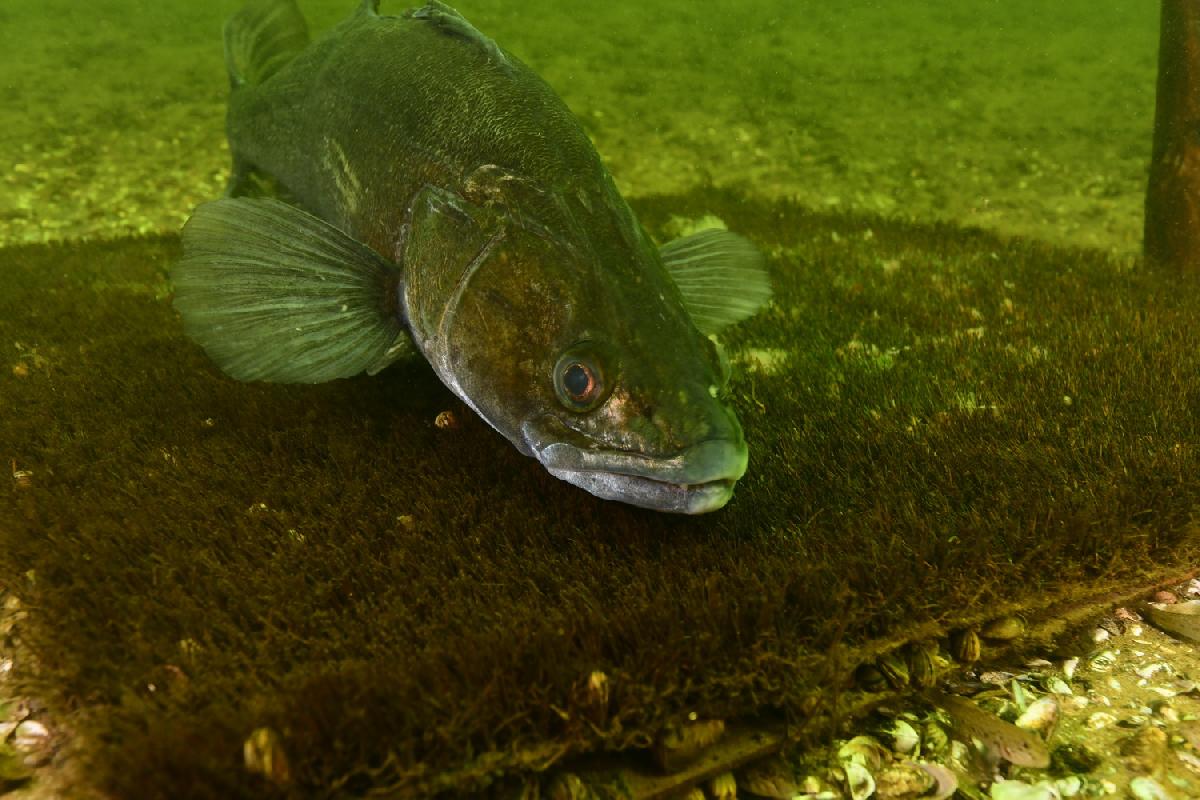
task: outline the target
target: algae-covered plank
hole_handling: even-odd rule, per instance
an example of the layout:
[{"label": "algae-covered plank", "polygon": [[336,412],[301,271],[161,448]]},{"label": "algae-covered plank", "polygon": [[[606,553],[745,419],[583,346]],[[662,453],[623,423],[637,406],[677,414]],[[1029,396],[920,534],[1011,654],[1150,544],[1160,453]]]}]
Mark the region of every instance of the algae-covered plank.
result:
[{"label": "algae-covered plank", "polygon": [[772,726],[732,723],[726,727],[724,736],[708,748],[691,763],[669,774],[653,771],[649,766],[642,768],[629,766],[583,769],[578,772],[590,786],[613,787],[611,793],[634,800],[654,800],[671,796],[685,788],[696,785],[777,751],[782,745],[784,738],[782,730]]}]

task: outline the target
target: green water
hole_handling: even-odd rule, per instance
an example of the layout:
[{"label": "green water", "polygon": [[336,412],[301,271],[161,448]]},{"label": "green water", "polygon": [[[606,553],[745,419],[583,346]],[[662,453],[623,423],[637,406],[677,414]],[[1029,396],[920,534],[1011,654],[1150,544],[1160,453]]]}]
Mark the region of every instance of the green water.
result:
[{"label": "green water", "polygon": [[[1157,15],[1154,4],[1091,0],[991,2],[680,1],[576,3],[474,1],[457,6],[475,25],[525,60],[557,89],[585,124],[623,190],[633,196],[684,191],[709,182],[771,197],[791,196],[810,206],[942,219],[1130,253],[1137,250],[1153,108]],[[222,125],[226,90],[220,29],[236,2],[8,0],[0,9],[0,163],[5,165],[0,203],[0,243],[177,229],[194,205],[220,191],[228,164]],[[352,11],[354,0],[301,1],[315,33]],[[405,2],[384,2],[382,11],[400,11]]]},{"label": "green water", "polygon": [[[908,638],[938,639],[1004,610],[1036,619],[1066,603],[1109,603],[1108,591],[1166,579],[1197,563],[1197,286],[1137,265],[1153,106],[1157,18],[1153,4],[1083,2],[768,2],[462,3],[460,11],[544,76],[578,115],[652,236],[667,240],[686,222],[714,214],[762,246],[776,284],[772,306],[722,335],[735,367],[731,391],[750,444],[751,467],[727,510],[688,520],[595,500],[522,456],[439,383],[422,361],[318,387],[238,383],[223,376],[181,330],[165,275],[179,248],[173,232],[227,181],[221,24],[237,3],[6,0],[0,11],[0,245],[85,238],[118,240],[0,250],[0,462],[14,471],[0,493],[0,709],[25,696],[65,747],[33,785],[95,786],[115,797],[331,796],[377,789],[398,797],[483,790],[494,779],[530,786],[573,755],[644,747],[670,720],[837,714],[855,667]],[[243,743],[269,728],[292,763],[291,777],[271,784],[245,766]],[[316,33],[353,11],[354,2],[301,2]],[[601,669],[613,691],[600,716],[581,689]],[[0,745],[0,792],[18,754]]]}]

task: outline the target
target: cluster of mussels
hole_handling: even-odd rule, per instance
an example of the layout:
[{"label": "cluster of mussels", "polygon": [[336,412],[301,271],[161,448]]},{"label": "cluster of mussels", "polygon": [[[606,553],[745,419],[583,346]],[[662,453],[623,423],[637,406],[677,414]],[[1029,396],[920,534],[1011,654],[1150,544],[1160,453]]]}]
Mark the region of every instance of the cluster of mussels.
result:
[{"label": "cluster of mussels", "polygon": [[974,664],[983,657],[984,643],[1005,644],[1019,638],[1025,631],[1025,622],[1018,616],[1005,616],[993,620],[978,628],[964,628],[952,632],[945,643],[930,641],[913,642],[880,656],[875,662],[860,665],[855,674],[856,685],[865,691],[874,692],[888,690],[927,689],[932,687],[951,663],[946,656],[947,651],[953,660],[966,665]]},{"label": "cluster of mussels", "polygon": [[[735,800],[738,796],[803,800],[946,800],[1060,800],[1064,798],[1132,798],[1136,800],[1180,800],[1200,796],[1200,684],[1188,678],[1188,670],[1200,671],[1200,655],[1184,642],[1200,641],[1200,581],[1194,580],[1172,591],[1159,591],[1137,611],[1120,607],[1072,640],[1078,655],[1033,659],[1008,670],[995,665],[1018,650],[1005,648],[1026,633],[1024,620],[1011,615],[955,631],[943,639],[908,643],[856,668],[855,687],[868,694],[883,693],[868,718],[857,722],[852,735],[818,750],[794,751],[784,736],[763,725],[756,740],[765,746],[752,756],[745,747],[747,724],[694,719],[660,734],[652,751],[661,778],[645,782],[634,767],[621,772],[558,771],[547,783],[527,785],[517,795],[564,800],[667,798]],[[1143,625],[1143,613],[1158,629]]]}]

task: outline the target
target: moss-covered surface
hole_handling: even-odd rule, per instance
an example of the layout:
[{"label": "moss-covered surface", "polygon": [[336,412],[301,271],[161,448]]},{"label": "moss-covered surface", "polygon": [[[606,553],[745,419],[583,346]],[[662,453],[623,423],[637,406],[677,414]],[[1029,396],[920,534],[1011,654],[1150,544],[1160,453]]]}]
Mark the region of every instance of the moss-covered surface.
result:
[{"label": "moss-covered surface", "polygon": [[[81,778],[121,797],[260,797],[269,787],[242,767],[242,740],[259,725],[280,731],[296,795],[390,787],[400,795],[478,788],[498,772],[533,769],[578,752],[643,744],[661,724],[690,712],[727,717],[774,709],[793,719],[834,698],[849,669],[877,646],[1017,608],[1033,616],[1053,602],[1176,572],[1200,556],[1195,514],[1200,503],[1200,287],[1091,253],[870,218],[832,217],[700,193],[639,204],[653,231],[711,211],[764,245],[778,290],[770,310],[730,332],[727,344],[741,368],[733,387],[751,447],[751,468],[727,509],[699,518],[670,517],[600,501],[548,475],[461,406],[421,363],[315,388],[239,384],[222,377],[180,333],[163,278],[177,242],[157,239],[0,250],[0,457],[31,473],[0,488],[0,578],[27,608],[16,680],[78,738],[71,758]],[[597,725],[584,711],[583,682],[596,669],[611,679],[609,715]],[[456,428],[433,425],[443,409],[458,416]]]}]

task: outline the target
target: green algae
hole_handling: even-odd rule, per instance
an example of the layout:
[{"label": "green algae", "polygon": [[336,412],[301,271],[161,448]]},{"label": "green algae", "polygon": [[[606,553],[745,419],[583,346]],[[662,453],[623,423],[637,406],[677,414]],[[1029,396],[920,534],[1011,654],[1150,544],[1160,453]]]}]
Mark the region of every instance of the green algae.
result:
[{"label": "green algae", "polygon": [[[710,191],[643,201],[637,210],[655,232],[676,216],[714,215],[765,245],[777,288],[772,307],[722,337],[736,367],[732,388],[751,447],[751,467],[725,511],[688,520],[603,502],[554,479],[492,432],[418,363],[316,387],[239,384],[222,377],[182,335],[161,283],[178,244],[171,237],[0,250],[0,457],[32,475],[0,489],[0,580],[28,609],[18,634],[37,664],[18,662],[13,679],[74,733],[79,778],[117,796],[253,797],[271,789],[242,768],[242,740],[262,725],[279,732],[292,770],[286,794],[459,794],[576,754],[643,744],[665,722],[687,713],[728,718],[772,710],[796,721],[831,705],[851,668],[885,642],[977,621],[1001,606],[1035,616],[1050,604],[1179,572],[1200,554],[1195,516],[1200,498],[1200,330],[1194,323],[1200,287],[1092,252],[998,239],[976,231],[805,211]],[[607,715],[597,722],[580,688],[595,669],[612,684]],[[770,370],[751,365],[753,352],[773,354]],[[434,426],[442,410],[456,415],[456,427]]]}]

